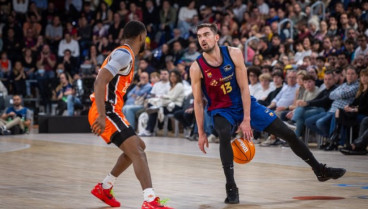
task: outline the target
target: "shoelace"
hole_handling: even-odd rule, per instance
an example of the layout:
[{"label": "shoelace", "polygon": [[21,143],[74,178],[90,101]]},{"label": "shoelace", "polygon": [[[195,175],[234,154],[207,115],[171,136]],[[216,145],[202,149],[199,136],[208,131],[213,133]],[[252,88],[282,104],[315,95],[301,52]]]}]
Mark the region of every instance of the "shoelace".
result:
[{"label": "shoelace", "polygon": [[165,206],[163,205],[167,205],[165,204],[170,200],[167,198],[162,200],[160,199],[157,200],[157,201],[159,204]]}]

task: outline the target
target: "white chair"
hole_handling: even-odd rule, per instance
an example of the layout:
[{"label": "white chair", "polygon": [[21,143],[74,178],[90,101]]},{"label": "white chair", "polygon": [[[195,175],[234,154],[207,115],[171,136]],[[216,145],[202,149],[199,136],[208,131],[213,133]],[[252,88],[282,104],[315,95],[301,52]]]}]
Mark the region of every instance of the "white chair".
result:
[{"label": "white chair", "polygon": [[169,115],[165,115],[164,120],[163,130],[164,130],[163,132],[164,136],[167,136],[168,132],[168,125],[169,119],[174,119],[175,121],[175,137],[178,137],[179,131],[179,121],[174,118],[174,114],[167,114]]}]

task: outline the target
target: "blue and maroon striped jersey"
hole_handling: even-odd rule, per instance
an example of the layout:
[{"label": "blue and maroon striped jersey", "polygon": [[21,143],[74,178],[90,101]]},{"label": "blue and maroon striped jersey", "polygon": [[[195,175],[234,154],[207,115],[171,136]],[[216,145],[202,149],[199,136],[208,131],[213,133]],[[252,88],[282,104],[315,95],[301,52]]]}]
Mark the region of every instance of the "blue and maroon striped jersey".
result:
[{"label": "blue and maroon striped jersey", "polygon": [[235,66],[229,53],[229,50],[227,46],[221,46],[220,49],[223,60],[222,64],[219,66],[212,66],[208,64],[202,54],[196,59],[199,65],[203,75],[202,82],[202,90],[204,94],[208,101],[208,111],[214,110],[216,109],[232,107],[233,108],[242,108],[242,101],[241,96],[240,89],[237,83],[235,71]]}]

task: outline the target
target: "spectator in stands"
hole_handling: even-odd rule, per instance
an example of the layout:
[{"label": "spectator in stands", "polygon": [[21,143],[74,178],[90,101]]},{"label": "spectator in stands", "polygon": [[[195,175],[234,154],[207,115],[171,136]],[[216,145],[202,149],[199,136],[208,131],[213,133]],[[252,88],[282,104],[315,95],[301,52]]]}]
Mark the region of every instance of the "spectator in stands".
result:
[{"label": "spectator in stands", "polygon": [[23,25],[23,36],[26,36],[29,28],[32,32],[33,38],[37,38],[38,34],[39,36],[42,30],[42,27],[40,23],[38,23],[37,18],[35,14],[36,13],[31,13],[27,19],[27,20]]},{"label": "spectator in stands", "polygon": [[284,78],[282,71],[276,69],[272,74],[273,84],[275,88],[272,92],[269,93],[266,99],[262,100],[258,100],[259,103],[265,106],[269,106],[271,103],[271,102],[281,90],[283,86],[283,82]]},{"label": "spectator in stands", "polygon": [[184,53],[182,58],[183,60],[192,62],[196,60],[200,54],[198,51],[198,50],[197,46],[195,42],[191,42],[188,47],[188,50]]},{"label": "spectator in stands", "polygon": [[357,39],[357,40],[359,47],[355,49],[354,56],[353,60],[360,56],[360,55],[364,55],[363,56],[367,54],[368,52],[368,48],[367,37],[364,35],[359,35]]},{"label": "spectator in stands", "polygon": [[[46,73],[46,74],[49,78],[53,78],[55,75],[54,70],[53,70],[56,64],[56,58],[54,54],[51,51],[49,47],[49,45],[45,44],[44,46],[43,44],[42,50],[39,54],[38,56],[37,63],[39,74],[41,74]],[[42,66],[43,68],[40,67]],[[41,70],[43,69],[44,71]]]},{"label": "spectator in stands", "polygon": [[179,72],[175,70],[174,70],[169,73],[170,87],[171,87],[168,93],[162,96],[161,99],[160,103],[163,110],[149,114],[149,118],[148,123],[146,128],[141,135],[144,136],[152,136],[156,123],[158,117],[159,117],[161,122],[163,121],[163,117],[161,116],[171,113],[173,113],[183,108],[182,107],[182,106],[184,98],[184,85],[183,87],[181,76]]},{"label": "spectator in stands", "polygon": [[64,66],[64,70],[73,77],[75,74],[79,73],[78,71],[77,64],[77,60],[73,57],[71,55],[71,51],[68,49],[67,48],[64,52],[64,56],[62,62]]},{"label": "spectator in stands", "polygon": [[9,89],[9,84],[10,86],[9,80],[10,72],[11,74],[12,65],[11,61],[8,59],[6,51],[5,51],[1,53],[0,68],[0,78],[1,80],[8,89]]},{"label": "spectator in stands", "polygon": [[287,85],[284,85],[280,92],[277,95],[272,101],[268,108],[276,110],[276,114],[280,115],[283,111],[287,111],[288,110],[290,105],[292,105],[294,100],[296,96],[296,93],[299,88],[299,85],[297,85],[297,72],[294,70],[291,70],[287,71]]},{"label": "spectator in stands", "polygon": [[274,88],[270,86],[270,82],[272,81],[272,78],[270,74],[268,73],[264,73],[259,76],[260,86],[261,84],[261,90],[256,92],[256,94],[252,95],[258,100],[265,100],[271,91],[272,91],[276,88]]},{"label": "spectator in stands", "polygon": [[176,69],[176,66],[174,64],[174,60],[173,56],[169,55],[171,56],[166,56],[165,59],[165,63],[166,69],[170,72]]},{"label": "spectator in stands", "polygon": [[332,103],[332,101],[329,97],[331,91],[332,91],[336,88],[335,84],[335,80],[331,71],[326,71],[325,78],[324,76],[324,81],[325,89],[320,92],[319,93],[314,99],[307,101],[297,101],[297,106],[299,106],[295,109],[294,114],[291,120],[292,124],[296,124],[296,128],[295,132],[298,137],[301,137],[303,132],[304,124],[305,119],[311,116],[318,114],[322,112],[328,111]]},{"label": "spectator in stands", "polygon": [[141,68],[142,72],[146,72],[150,75],[151,73],[156,72],[155,68],[152,66],[151,65],[149,61],[150,60],[145,59],[141,59],[140,61],[139,59],[139,64],[138,66],[140,70]]},{"label": "spectator in stands", "polygon": [[176,9],[171,6],[169,0],[163,0],[162,3],[162,8],[159,13],[160,17],[160,30],[165,30],[169,29],[170,30],[174,28],[174,25],[176,21]]},{"label": "spectator in stands", "polygon": [[158,10],[155,6],[153,0],[146,0],[145,2],[145,6],[143,10],[143,22],[146,26],[151,25],[155,26],[154,27],[154,30],[157,30],[156,26],[158,26],[159,22],[159,14]]},{"label": "spectator in stands", "polygon": [[353,101],[359,86],[357,70],[352,66],[348,66],[346,70],[346,82],[335,89],[330,93],[329,98],[333,100],[333,102],[328,112],[323,112],[319,114],[309,117],[305,121],[305,125],[311,130],[316,133],[326,137],[329,137],[331,133],[331,121],[334,116],[337,109],[342,108],[349,104]]},{"label": "spectator in stands", "polygon": [[[279,93],[272,101],[268,108],[272,109],[276,109],[276,114],[280,115],[284,112],[289,110],[289,106],[292,105],[295,98],[296,92],[299,87],[296,82],[297,78],[297,72],[293,70],[289,70],[288,72],[287,70],[287,85],[284,85],[280,92]],[[272,135],[268,137],[266,141],[262,142],[261,146],[265,146],[276,145],[281,140],[277,139],[274,135]]]},{"label": "spectator in stands", "polygon": [[222,25],[221,28],[221,36],[219,40],[219,45],[224,45],[225,42],[227,42],[231,43],[232,41],[232,37],[230,32],[229,27],[228,25]]},{"label": "spectator in stands", "polygon": [[63,28],[60,21],[60,17],[58,16],[54,16],[53,19],[52,23],[49,23],[46,27],[45,37],[51,48],[52,48],[55,52],[59,44],[59,41],[62,39],[63,35]]},{"label": "spectator in stands", "polygon": [[265,0],[257,0],[256,3],[259,10],[260,14],[265,15],[265,16],[269,14],[269,8],[268,4],[263,1]]},{"label": "spectator in stands", "polygon": [[181,31],[184,36],[189,33],[189,29],[190,29],[193,18],[196,15],[198,15],[197,10],[195,7],[195,1],[189,1],[188,5],[180,8],[178,16],[178,27]]},{"label": "spectator in stands", "polygon": [[99,53],[100,53],[105,57],[106,57],[110,54],[113,49],[113,48],[112,44],[108,41],[107,37],[103,36],[105,37],[102,37],[102,39],[99,43],[98,48]]},{"label": "spectator in stands", "polygon": [[81,71],[84,75],[88,75],[94,72],[95,69],[97,65],[101,65],[102,64],[104,60],[104,56],[102,54],[98,54],[97,49],[95,45],[91,45],[89,50],[89,54],[85,59],[82,65],[81,66]]},{"label": "spectator in stands", "polygon": [[263,90],[260,83],[258,79],[261,73],[260,69],[257,67],[252,66],[248,68],[248,72],[249,86],[250,95],[253,96]]},{"label": "spectator in stands", "polygon": [[144,101],[150,92],[152,88],[151,84],[149,82],[149,74],[146,72],[141,72],[139,82],[128,92],[127,99],[124,106],[122,110],[127,119],[132,127],[136,130],[136,121],[135,117],[136,113],[144,108]]},{"label": "spectator in stands", "polygon": [[172,55],[174,59],[174,64],[178,64],[177,63],[182,57],[184,53],[183,47],[180,42],[181,41],[175,41],[173,45],[171,56]]},{"label": "spectator in stands", "polygon": [[53,23],[54,16],[56,16],[60,15],[56,7],[55,8],[55,3],[49,0],[47,8],[42,13],[42,18],[41,22],[42,26],[46,26]]},{"label": "spectator in stands", "polygon": [[63,56],[64,58],[64,53],[66,49],[70,50],[71,54],[71,56],[78,60],[80,55],[79,44],[78,42],[73,39],[72,38],[70,33],[69,32],[65,32],[64,35],[64,39],[60,41],[58,49],[58,55],[61,60]]},{"label": "spectator in stands", "polygon": [[234,15],[238,22],[239,22],[243,21],[243,15],[247,8],[247,5],[242,2],[244,1],[240,0],[236,0],[233,5],[233,8],[232,8]]},{"label": "spectator in stands", "polygon": [[79,99],[80,98],[75,97],[74,94],[72,86],[70,82],[71,78],[67,78],[66,73],[61,73],[59,79],[60,77],[60,82],[59,86],[57,86],[54,92],[54,96],[58,103],[58,115],[63,115],[64,110],[67,110],[67,115],[69,116],[73,116],[74,114],[74,106],[75,104],[79,104],[81,103]]},{"label": "spectator in stands", "polygon": [[327,58],[329,54],[335,52],[335,50],[332,45],[331,38],[327,36],[325,38],[324,36],[323,43],[323,48],[322,53],[321,51],[319,55],[324,57]]},{"label": "spectator in stands", "polygon": [[[20,41],[18,40],[22,40],[22,34],[19,35],[21,36],[17,36],[16,37],[14,28],[8,28],[10,29],[6,30],[6,37],[4,33],[3,35],[5,36],[4,39],[3,53],[6,53],[8,58],[15,61],[15,60],[20,58],[21,50],[23,46],[23,43]],[[5,29],[6,25],[4,28]]]},{"label": "spectator in stands", "polygon": [[28,11],[28,7],[29,1],[27,0],[22,1],[16,0],[14,0],[12,1],[13,9],[17,14],[17,15],[21,15],[21,16],[23,20],[24,16]]},{"label": "spectator in stands", "polygon": [[0,121],[0,130],[2,135],[7,135],[11,133],[14,134],[21,134],[26,132],[29,131],[31,123],[32,118],[30,118],[29,111],[27,108],[22,106],[22,100],[21,96],[17,95],[13,95],[12,100],[13,98],[13,104],[12,106],[7,108],[5,112],[2,115]]},{"label": "spectator in stands", "polygon": [[82,16],[79,20],[78,25],[79,23],[78,32],[78,39],[80,46],[80,53],[85,56],[88,52],[88,48],[91,44],[92,32],[92,28],[91,24],[89,24],[86,18]]},{"label": "spectator in stands", "polygon": [[193,120],[194,122],[194,99],[193,94],[189,94],[191,95],[186,96],[183,103],[182,109],[174,112],[174,116],[182,125],[183,123],[184,131],[184,136],[185,138],[189,138],[191,136],[193,131],[194,125]]},{"label": "spectator in stands", "polygon": [[116,12],[113,16],[113,21],[108,30],[108,35],[110,40],[113,40],[114,44],[118,45],[120,41],[122,38],[124,24],[125,23],[121,21],[121,18],[119,14],[117,13]]},{"label": "spectator in stands", "polygon": [[[95,22],[95,15],[96,15],[94,11],[91,6],[91,2],[87,1],[85,1],[83,5],[83,10],[81,14],[81,18],[85,18],[86,22],[86,25],[93,25]],[[78,26],[81,27],[81,25]]]},{"label": "spectator in stands", "polygon": [[340,142],[341,146],[346,140],[346,129],[349,126],[353,126],[360,123],[364,118],[368,116],[368,69],[360,71],[360,81],[359,88],[357,92],[354,100],[351,104],[347,105],[342,109],[337,109],[331,125],[333,132],[330,141],[331,145],[335,145],[335,148],[338,143],[340,137]]},{"label": "spectator in stands", "polygon": [[[307,75],[307,74],[304,70],[300,70],[298,71],[297,72],[297,84],[299,87],[296,91],[296,96],[295,94],[294,100],[292,104],[288,106],[287,110],[277,113],[281,119],[286,121],[289,119],[291,119],[294,111],[297,106],[297,101],[299,100],[303,100],[304,96],[306,92],[306,89],[304,85],[304,79]],[[310,95],[317,96],[315,95],[319,92],[315,92],[315,77],[311,76],[311,78],[310,79],[314,81],[313,84],[314,85],[310,87],[313,91],[313,93],[308,93],[308,97],[312,96]]]},{"label": "spectator in stands", "polygon": [[359,133],[359,137],[353,141],[353,143],[349,145],[345,148],[340,149],[340,152],[347,155],[363,155],[367,154],[367,150],[366,149],[368,145],[368,117],[365,117],[362,121],[360,125]]},{"label": "spectator in stands", "polygon": [[24,53],[22,60],[22,64],[24,68],[24,71],[26,75],[27,79],[32,79],[34,78],[34,74],[36,70],[36,59],[34,57],[30,48],[25,48]]},{"label": "spectator in stands", "polygon": [[25,80],[26,82],[26,77],[23,66],[21,61],[16,61],[14,65],[14,67],[10,74],[9,79],[12,84],[13,90],[13,94],[21,95],[22,96],[26,96],[26,85]]},{"label": "spectator in stands", "polygon": [[143,13],[139,6],[138,8],[135,2],[131,2],[129,5],[129,12],[127,16],[126,15],[126,20],[124,21],[128,22],[132,20],[143,21]]}]

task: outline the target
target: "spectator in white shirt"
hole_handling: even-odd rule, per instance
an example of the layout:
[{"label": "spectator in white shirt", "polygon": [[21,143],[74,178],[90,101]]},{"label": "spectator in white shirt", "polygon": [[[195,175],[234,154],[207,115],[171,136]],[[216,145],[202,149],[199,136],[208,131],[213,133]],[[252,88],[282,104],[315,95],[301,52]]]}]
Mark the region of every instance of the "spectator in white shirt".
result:
[{"label": "spectator in white shirt", "polygon": [[357,39],[358,44],[359,46],[355,51],[354,55],[354,59],[358,57],[359,55],[363,55],[363,56],[368,53],[368,49],[367,38],[365,35],[359,35]]},{"label": "spectator in white shirt", "polygon": [[270,82],[272,79],[271,75],[268,73],[264,73],[259,76],[260,86],[261,84],[261,90],[257,92],[254,96],[257,100],[265,100],[271,91],[272,91],[276,88],[272,88],[270,85]]},{"label": "spectator in white shirt", "polygon": [[235,16],[236,19],[240,22],[244,21],[243,20],[244,12],[246,11],[247,7],[243,2],[242,0],[236,0],[234,3],[233,12]]},{"label": "spectator in white shirt", "polygon": [[262,15],[268,15],[269,11],[269,7],[268,4],[265,3],[264,0],[257,0],[257,5],[259,10]]},{"label": "spectator in white shirt", "polygon": [[195,1],[190,1],[187,7],[181,7],[179,11],[178,20],[178,27],[184,35],[188,33],[190,29],[193,17],[196,15],[198,15],[197,11],[195,7]]},{"label": "spectator in white shirt", "polygon": [[73,40],[70,33],[66,32],[64,35],[64,39],[60,41],[58,51],[58,55],[59,57],[63,57],[64,55],[64,51],[67,49],[69,49],[71,52],[72,57],[77,58],[79,58],[80,54],[79,48],[79,44],[77,41]]},{"label": "spectator in white shirt", "polygon": [[248,68],[248,72],[249,86],[250,95],[253,96],[257,94],[262,90],[262,87],[258,80],[259,75],[260,77],[261,72],[259,68],[254,66],[252,66]]}]

